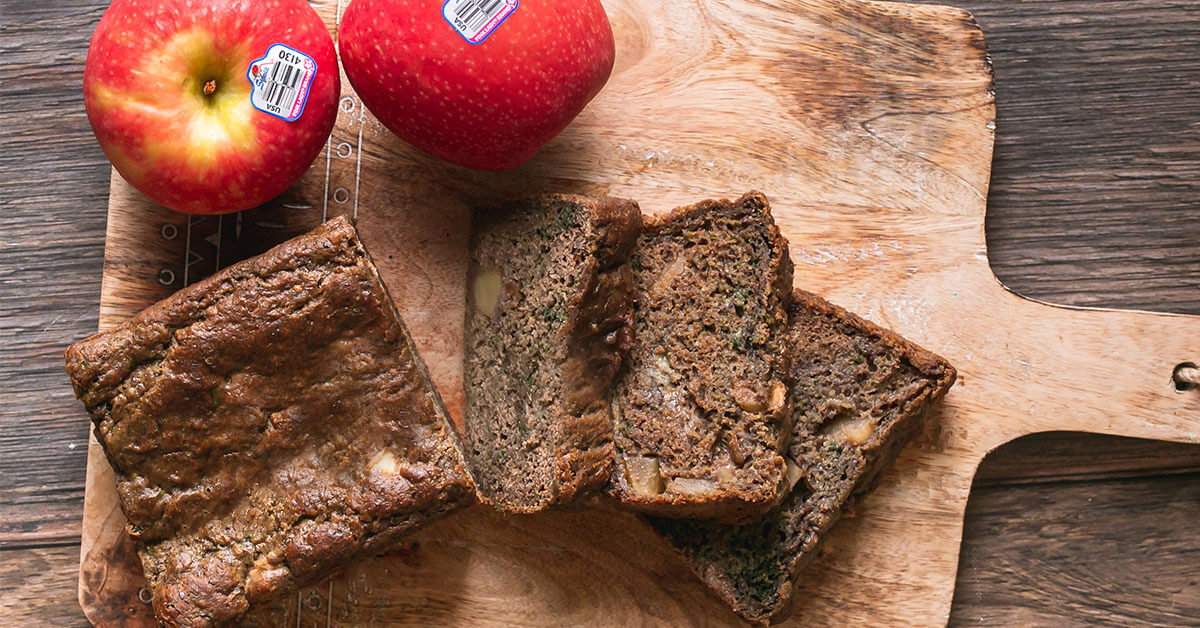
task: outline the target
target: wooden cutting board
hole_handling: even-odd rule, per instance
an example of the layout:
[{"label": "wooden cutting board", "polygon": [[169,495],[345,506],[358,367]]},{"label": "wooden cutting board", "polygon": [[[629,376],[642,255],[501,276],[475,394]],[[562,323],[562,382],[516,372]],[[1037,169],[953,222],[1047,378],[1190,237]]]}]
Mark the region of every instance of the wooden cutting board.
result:
[{"label": "wooden cutting board", "polygon": [[[101,328],[114,326],[145,306],[237,259],[257,253],[336,214],[354,215],[455,418],[461,419],[460,344],[469,206],[498,197],[537,190],[606,193],[638,199],[648,214],[709,197],[760,189],[770,196],[796,265],[796,282],[949,358],[961,371],[959,382],[871,497],[833,533],[826,550],[801,582],[793,625],[944,625],[949,614],[965,507],[974,471],[985,453],[1014,438],[1037,431],[1065,429],[1200,443],[1200,392],[1177,393],[1171,375],[1177,363],[1200,359],[1200,318],[1146,313],[1074,310],[1034,303],[1007,292],[988,269],[984,218],[995,123],[993,80],[983,36],[969,13],[951,8],[838,0],[755,1],[751,0],[605,0],[619,44],[615,73],[601,96],[531,163],[508,173],[480,173],[436,162],[393,138],[362,106],[344,78],[339,122],[327,148],[304,179],[268,208],[222,217],[189,217],[158,208],[113,175],[101,309]],[[724,625],[738,621],[636,517],[596,510],[508,518],[475,507],[414,535],[396,554],[352,566],[347,572],[258,613],[259,625]],[[116,502],[111,471],[94,439],[89,450],[79,593],[87,617],[99,625],[151,625],[148,596]],[[341,1],[313,2],[335,34]]]}]

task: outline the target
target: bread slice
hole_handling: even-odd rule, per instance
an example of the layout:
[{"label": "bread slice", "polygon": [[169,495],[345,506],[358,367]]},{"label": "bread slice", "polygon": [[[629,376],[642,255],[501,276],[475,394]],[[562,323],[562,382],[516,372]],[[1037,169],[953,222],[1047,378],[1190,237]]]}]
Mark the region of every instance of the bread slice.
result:
[{"label": "bread slice", "polygon": [[954,384],[956,370],[943,359],[812,294],[797,290],[792,298],[788,343],[794,354],[791,367],[796,422],[788,462],[794,488],[782,504],[759,521],[741,527],[659,518],[648,519],[654,527],[675,544],[697,573],[734,611],[752,623],[764,625],[786,615],[797,575],[814,558],[823,539],[853,500],[869,492],[878,478],[921,427],[927,409]]},{"label": "bread slice", "polygon": [[634,343],[614,390],[614,435],[617,465],[609,491],[626,506],[647,513],[673,517],[708,518],[735,524],[761,515],[779,501],[785,477],[784,451],[790,434],[785,352],[780,349],[793,273],[786,242],[775,225],[765,196],[750,192],[736,201],[706,201],[676,210],[648,224],[633,253],[636,293]]},{"label": "bread slice", "polygon": [[76,343],[66,350],[66,370],[94,422],[96,436],[115,472],[118,497],[153,592],[154,614],[164,626],[215,626],[322,579],[344,565],[390,550],[397,538],[474,501],[474,492],[455,430],[418,354],[352,224],[339,217],[260,256],[236,264],[156,304],[112,330]]},{"label": "bread slice", "polygon": [[628,258],[641,227],[641,212],[633,201],[558,195],[529,198],[498,209],[477,211],[473,226],[465,336],[465,439],[481,499],[505,512],[528,513],[566,502],[605,485],[611,469],[612,445],[608,397],[612,379],[630,343],[632,308],[632,275]]}]

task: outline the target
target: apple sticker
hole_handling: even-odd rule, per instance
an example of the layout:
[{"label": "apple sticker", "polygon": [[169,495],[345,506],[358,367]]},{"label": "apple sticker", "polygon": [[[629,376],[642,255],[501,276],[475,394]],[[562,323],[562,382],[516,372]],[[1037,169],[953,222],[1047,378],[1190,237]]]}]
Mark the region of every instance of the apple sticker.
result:
[{"label": "apple sticker", "polygon": [[247,75],[252,86],[251,103],[257,110],[293,122],[302,115],[312,81],[316,72],[316,63],[311,57],[283,44],[273,44],[263,57],[253,61]]},{"label": "apple sticker", "polygon": [[443,18],[470,44],[480,44],[505,21],[518,8],[518,0],[447,0],[443,6]]}]

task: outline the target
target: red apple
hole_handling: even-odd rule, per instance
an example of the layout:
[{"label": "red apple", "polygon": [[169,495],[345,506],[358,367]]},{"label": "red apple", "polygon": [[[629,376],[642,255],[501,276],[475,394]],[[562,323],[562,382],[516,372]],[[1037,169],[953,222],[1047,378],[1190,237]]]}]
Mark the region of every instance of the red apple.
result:
[{"label": "red apple", "polygon": [[333,41],[322,20],[305,0],[115,0],[104,14],[93,35],[87,57],[84,76],[85,105],[91,125],[106,155],[126,180],[158,203],[179,211],[206,214],[230,212],[258,206],[282,192],[306,171],[323,148],[335,122],[340,89],[339,71]]},{"label": "red apple", "polygon": [[344,11],[339,32],[339,48],[347,77],[368,108],[394,133],[423,151],[463,166],[492,170],[512,168],[524,163],[564,128],[601,89],[611,73],[615,54],[612,28],[598,0],[355,0]]}]

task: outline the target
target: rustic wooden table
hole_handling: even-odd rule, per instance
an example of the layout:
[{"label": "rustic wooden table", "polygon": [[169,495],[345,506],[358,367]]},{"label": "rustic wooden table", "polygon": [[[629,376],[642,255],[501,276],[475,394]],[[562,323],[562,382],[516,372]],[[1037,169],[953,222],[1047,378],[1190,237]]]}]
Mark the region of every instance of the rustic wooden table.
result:
[{"label": "rustic wooden table", "polygon": [[[997,145],[987,224],[991,263],[1001,280],[1018,293],[1049,302],[1200,314],[1200,4],[1194,0],[972,0],[961,3],[975,12],[987,37],[995,64],[998,113]],[[0,492],[0,625],[84,625],[75,597],[88,422],[62,371],[61,349],[96,329],[109,167],[91,135],[82,106],[80,82],[89,35],[107,3],[103,0],[57,0],[51,4],[2,0],[0,15],[0,237]],[[1200,446],[1140,441],[1078,434],[1047,434],[1024,438],[993,453],[979,470],[968,509],[951,625],[1046,625],[1200,626]]]}]

